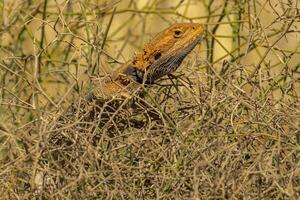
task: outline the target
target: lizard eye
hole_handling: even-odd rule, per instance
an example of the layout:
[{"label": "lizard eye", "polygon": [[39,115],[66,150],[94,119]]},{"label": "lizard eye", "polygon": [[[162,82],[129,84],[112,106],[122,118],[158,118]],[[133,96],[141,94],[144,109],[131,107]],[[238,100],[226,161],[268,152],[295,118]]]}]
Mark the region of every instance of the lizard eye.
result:
[{"label": "lizard eye", "polygon": [[179,30],[175,30],[174,33],[174,37],[177,38],[181,37],[182,33],[183,32]]}]

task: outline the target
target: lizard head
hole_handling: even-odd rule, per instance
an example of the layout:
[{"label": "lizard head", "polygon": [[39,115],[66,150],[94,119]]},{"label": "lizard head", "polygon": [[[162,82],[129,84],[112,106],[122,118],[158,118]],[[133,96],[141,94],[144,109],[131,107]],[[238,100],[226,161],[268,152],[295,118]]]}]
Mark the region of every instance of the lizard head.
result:
[{"label": "lizard head", "polygon": [[152,82],[158,78],[170,73],[177,69],[182,61],[191,50],[197,45],[200,40],[203,33],[203,29],[202,25],[194,23],[177,23],[164,30],[158,34],[147,44],[145,46],[142,52],[137,54],[131,63],[136,69],[140,71],[148,74],[147,82]]}]

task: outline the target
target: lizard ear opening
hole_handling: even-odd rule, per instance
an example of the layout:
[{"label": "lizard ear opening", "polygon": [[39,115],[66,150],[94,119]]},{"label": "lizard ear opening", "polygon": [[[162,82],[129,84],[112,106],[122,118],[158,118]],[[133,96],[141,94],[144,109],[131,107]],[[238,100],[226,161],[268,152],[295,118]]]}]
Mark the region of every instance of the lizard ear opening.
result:
[{"label": "lizard ear opening", "polygon": [[155,60],[158,60],[161,56],[162,55],[161,52],[159,52],[155,54],[154,57]]},{"label": "lizard ear opening", "polygon": [[174,33],[174,38],[180,38],[182,34],[182,31],[180,30],[175,30]]}]

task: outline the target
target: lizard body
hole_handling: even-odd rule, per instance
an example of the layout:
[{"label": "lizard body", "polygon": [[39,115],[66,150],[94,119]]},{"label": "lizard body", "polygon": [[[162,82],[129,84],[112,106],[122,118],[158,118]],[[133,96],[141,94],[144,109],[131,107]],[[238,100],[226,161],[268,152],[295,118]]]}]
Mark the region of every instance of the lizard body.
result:
[{"label": "lizard body", "polygon": [[201,40],[203,33],[203,28],[200,24],[192,23],[176,23],[159,33],[148,43],[144,47],[142,51],[137,54],[130,60],[117,69],[114,73],[107,78],[97,84],[99,87],[94,92],[94,96],[104,96],[109,97],[118,94],[125,96],[130,96],[130,93],[137,88],[143,83],[152,83],[159,78],[175,71],[180,65],[183,60],[188,54]]}]

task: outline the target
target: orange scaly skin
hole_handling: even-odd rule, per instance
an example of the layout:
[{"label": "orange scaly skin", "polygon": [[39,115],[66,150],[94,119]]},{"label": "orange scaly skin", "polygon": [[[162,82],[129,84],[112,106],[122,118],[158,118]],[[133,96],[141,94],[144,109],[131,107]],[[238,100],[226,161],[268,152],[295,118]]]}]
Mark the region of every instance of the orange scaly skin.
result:
[{"label": "orange scaly skin", "polygon": [[139,87],[141,83],[146,83],[150,84],[159,78],[175,71],[180,65],[183,60],[188,54],[201,40],[203,33],[203,28],[200,24],[192,23],[176,23],[156,35],[149,43],[145,45],[143,50],[130,60],[119,68],[105,80],[99,82],[99,87],[94,92],[95,97],[104,96],[109,97],[120,94],[123,96],[129,96],[132,91]]}]

